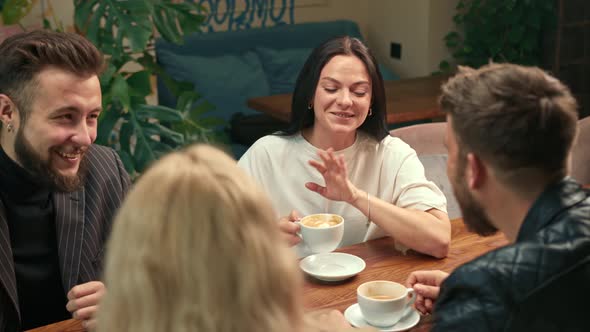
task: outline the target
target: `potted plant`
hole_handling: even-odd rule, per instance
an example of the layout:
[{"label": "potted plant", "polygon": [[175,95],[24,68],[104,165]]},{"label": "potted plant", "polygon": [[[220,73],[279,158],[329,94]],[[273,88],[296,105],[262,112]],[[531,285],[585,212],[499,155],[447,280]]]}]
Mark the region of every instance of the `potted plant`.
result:
[{"label": "potted plant", "polygon": [[[108,58],[107,68],[100,78],[103,95],[103,111],[100,119],[97,143],[114,147],[118,152],[128,172],[133,176],[142,172],[151,162],[167,152],[191,142],[219,140],[219,135],[212,129],[218,123],[213,119],[203,120],[202,114],[212,109],[209,103],[203,102],[190,83],[175,81],[160,68],[151,52],[155,33],[172,42],[182,43],[184,34],[199,31],[205,16],[203,7],[190,1],[158,0],[131,0],[123,1],[75,0],[75,28],[97,46]],[[145,100],[152,92],[151,80],[156,75],[162,75],[168,87],[179,98],[176,109],[150,104]]]},{"label": "potted plant", "polygon": [[[452,52],[452,56],[457,64],[470,66],[476,68],[493,61],[498,62],[508,62],[526,65],[539,65],[541,58],[541,41],[543,30],[552,28],[556,24],[555,0],[496,0],[492,1],[478,0],[459,0],[456,7],[457,12],[452,19],[459,29],[448,33],[444,38],[446,45]],[[441,62],[439,66],[442,71],[448,71],[452,65],[446,60]]]}]

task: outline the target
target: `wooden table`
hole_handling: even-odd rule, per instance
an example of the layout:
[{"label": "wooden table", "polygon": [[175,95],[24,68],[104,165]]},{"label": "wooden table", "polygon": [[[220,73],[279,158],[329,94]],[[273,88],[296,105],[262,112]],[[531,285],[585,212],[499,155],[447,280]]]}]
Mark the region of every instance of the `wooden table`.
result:
[{"label": "wooden table", "polygon": [[30,330],[27,332],[83,332],[87,331],[82,327],[81,321],[73,319],[63,321]]},{"label": "wooden table", "polygon": [[[356,276],[343,282],[329,283],[307,278],[304,288],[304,300],[306,308],[310,310],[329,308],[337,309],[343,312],[347,307],[356,302],[356,288],[362,283],[372,280],[389,280],[404,283],[407,277],[412,271],[437,269],[450,272],[458,266],[479,256],[491,250],[507,244],[507,241],[503,234],[498,234],[488,237],[481,237],[467,231],[461,219],[452,220],[452,239],[450,253],[446,259],[437,259],[410,251],[405,256],[395,249],[393,240],[388,237],[370,241],[339,249],[336,251],[353,254],[364,259],[366,263],[366,269]],[[72,319],[31,330],[29,332],[80,332],[84,331],[79,321]],[[430,316],[422,316],[420,323],[410,331],[428,331],[431,326]]]},{"label": "wooden table", "polygon": [[[390,238],[383,238],[339,249],[336,251],[353,254],[364,259],[366,263],[366,269],[353,278],[339,283],[329,283],[307,278],[304,293],[304,300],[307,309],[314,309],[330,308],[337,309],[343,312],[349,306],[356,303],[356,288],[364,282],[374,280],[389,280],[404,283],[410,273],[416,270],[441,270],[450,272],[460,265],[485,253],[508,243],[504,235],[500,233],[489,237],[481,237],[473,233],[468,232],[461,219],[452,220],[452,240],[449,256],[444,259],[437,259],[409,251],[405,256],[394,248],[394,241]],[[431,326],[431,316],[422,316],[420,323],[410,331],[428,331]]]},{"label": "wooden table", "polygon": [[[421,120],[441,118],[445,115],[438,107],[437,99],[441,92],[439,87],[449,77],[444,75],[431,76],[393,81],[385,81],[385,89],[387,106],[387,124],[393,124]],[[290,117],[292,94],[281,94],[252,98],[247,100],[247,106],[252,109],[260,111],[282,121],[288,122]]]}]

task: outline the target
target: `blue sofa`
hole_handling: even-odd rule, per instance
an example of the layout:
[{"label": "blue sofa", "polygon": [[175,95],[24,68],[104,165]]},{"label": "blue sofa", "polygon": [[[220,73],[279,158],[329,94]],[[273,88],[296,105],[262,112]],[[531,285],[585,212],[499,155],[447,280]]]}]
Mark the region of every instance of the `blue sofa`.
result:
[{"label": "blue sofa", "polygon": [[[358,26],[355,22],[344,20],[336,21],[285,25],[237,31],[198,33],[186,36],[183,46],[169,43],[162,39],[157,39],[155,48],[158,63],[175,79],[193,83],[196,90],[210,103],[215,107],[214,116],[229,123],[235,113],[252,114],[260,114],[246,106],[246,100],[253,97],[292,92],[298,74],[308,56],[314,48],[329,38],[342,35],[348,35],[362,39]],[[162,79],[158,78],[158,96],[160,104],[172,107],[176,106],[176,99],[165,86]],[[242,154],[248,146],[233,144],[232,148],[237,158]],[[398,79],[393,73],[381,68],[384,79]]]}]

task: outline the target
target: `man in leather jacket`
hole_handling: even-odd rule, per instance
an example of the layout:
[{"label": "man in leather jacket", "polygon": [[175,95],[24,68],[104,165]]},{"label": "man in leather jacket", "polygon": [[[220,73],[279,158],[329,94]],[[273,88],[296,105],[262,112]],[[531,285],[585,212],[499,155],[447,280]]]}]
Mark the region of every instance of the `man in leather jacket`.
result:
[{"label": "man in leather jacket", "polygon": [[434,311],[434,331],[575,331],[588,330],[587,303],[590,292],[590,192],[568,176],[569,153],[577,132],[577,103],[567,88],[557,80],[539,69],[508,64],[491,64],[476,70],[464,68],[442,88],[441,107],[448,113],[447,144],[449,154],[447,172],[468,228],[481,235],[488,235],[500,230],[511,243],[458,267],[451,275],[441,271],[415,271],[409,277],[406,283],[418,293],[416,308],[425,314]]}]

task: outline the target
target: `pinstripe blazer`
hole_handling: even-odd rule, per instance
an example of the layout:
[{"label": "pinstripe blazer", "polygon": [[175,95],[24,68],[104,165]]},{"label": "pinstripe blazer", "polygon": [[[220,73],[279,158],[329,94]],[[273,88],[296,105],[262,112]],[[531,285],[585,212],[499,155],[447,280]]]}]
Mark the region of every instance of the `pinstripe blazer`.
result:
[{"label": "pinstripe blazer", "polygon": [[[87,152],[88,172],[82,190],[70,193],[54,193],[53,198],[59,263],[63,286],[66,293],[75,285],[99,279],[102,269],[104,244],[110,232],[112,220],[130,184],[129,178],[115,150],[97,145],[92,145]],[[0,200],[0,332],[20,331],[20,316],[13,259],[4,204]]]}]

